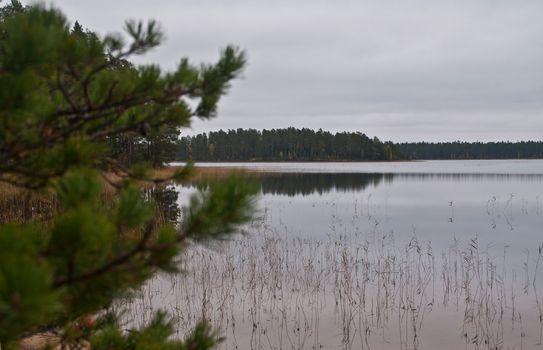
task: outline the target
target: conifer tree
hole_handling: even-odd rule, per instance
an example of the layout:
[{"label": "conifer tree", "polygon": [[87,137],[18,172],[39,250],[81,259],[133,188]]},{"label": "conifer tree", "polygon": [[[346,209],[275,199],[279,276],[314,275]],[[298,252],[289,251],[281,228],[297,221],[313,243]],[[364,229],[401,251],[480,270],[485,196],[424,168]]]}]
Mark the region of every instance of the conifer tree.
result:
[{"label": "conifer tree", "polygon": [[[182,58],[175,71],[165,73],[156,65],[130,65],[131,56],[144,54],[161,43],[163,35],[157,22],[126,21],[125,35],[114,34],[103,37],[84,29],[78,22],[73,27],[59,10],[39,5],[23,8],[19,2],[0,8],[0,181],[30,190],[53,194],[60,204],[60,210],[45,221],[0,225],[0,349],[16,349],[21,339],[44,331],[55,331],[62,343],[70,346],[89,342],[93,349],[205,349],[213,347],[219,337],[204,323],[198,324],[185,340],[172,339],[173,323],[166,313],[159,312],[150,323],[128,332],[121,328],[117,316],[107,310],[118,298],[129,298],[135,290],[159,271],[175,274],[182,253],[191,243],[225,237],[251,218],[254,187],[233,177],[212,185],[194,195],[183,211],[182,223],[177,226],[160,223],[151,204],[134,184],[134,180],[158,183],[171,178],[154,178],[143,166],[126,167],[115,158],[107,147],[110,139],[128,135],[146,136],[165,126],[177,128],[189,126],[192,117],[207,119],[215,117],[219,98],[228,91],[230,82],[239,75],[246,61],[244,52],[232,46],[226,47],[215,64],[194,65]],[[105,183],[119,192],[117,200],[104,204],[101,195]],[[190,164],[172,177],[177,181],[185,181],[191,169]]]}]

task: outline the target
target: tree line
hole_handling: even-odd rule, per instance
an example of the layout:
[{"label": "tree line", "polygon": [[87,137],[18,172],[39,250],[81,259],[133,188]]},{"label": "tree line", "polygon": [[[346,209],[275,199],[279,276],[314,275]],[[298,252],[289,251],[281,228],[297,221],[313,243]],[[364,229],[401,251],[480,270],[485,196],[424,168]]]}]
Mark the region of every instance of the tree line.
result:
[{"label": "tree line", "polygon": [[400,143],[396,145],[399,151],[409,159],[538,159],[543,158],[543,141],[503,142],[490,142],[486,143],[480,142],[457,142],[449,142],[429,143],[425,142],[409,143]]},{"label": "tree line", "polygon": [[377,137],[371,138],[362,133],[356,132],[341,132],[333,134],[321,129],[317,131],[305,128],[301,129],[291,128],[265,130],[242,129],[204,133],[193,136],[182,137],[179,141],[177,159],[182,160],[215,161],[320,161],[343,160],[396,160],[404,158],[392,142],[382,142]]},{"label": "tree line", "polygon": [[356,161],[369,160],[378,161],[411,159],[416,160],[447,159],[543,159],[543,141],[499,142],[440,142],[436,143],[422,142],[403,143],[383,142],[376,137],[371,138],[360,132],[343,132],[333,133],[320,129],[316,131],[305,128],[299,129],[291,127],[280,129],[262,130],[248,129],[222,130],[183,137],[177,140],[172,137],[165,138],[155,137],[153,147],[148,151],[143,152],[136,158],[156,159],[158,163],[175,159],[182,161],[188,160],[203,161],[338,161],[352,160]]}]

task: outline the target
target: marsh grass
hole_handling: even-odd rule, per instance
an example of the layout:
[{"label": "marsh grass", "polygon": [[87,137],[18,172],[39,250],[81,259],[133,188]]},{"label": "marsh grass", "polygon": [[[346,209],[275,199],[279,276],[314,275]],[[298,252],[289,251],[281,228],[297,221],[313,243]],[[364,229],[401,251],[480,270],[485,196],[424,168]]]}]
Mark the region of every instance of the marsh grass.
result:
[{"label": "marsh grass", "polygon": [[58,202],[51,193],[36,193],[21,189],[5,183],[0,183],[0,224],[11,222],[20,223],[38,219],[45,219],[50,217],[52,213],[58,209]]},{"label": "marsh grass", "polygon": [[[135,302],[116,305],[120,309],[126,309],[128,322],[144,322],[156,308],[165,308],[176,314],[179,337],[200,319],[208,320],[226,336],[222,349],[311,349],[332,348],[355,349],[430,349],[438,346],[443,349],[521,349],[541,345],[543,318],[540,300],[542,246],[530,250],[521,270],[517,271],[508,255],[508,247],[482,246],[478,236],[466,241],[452,237],[446,249],[436,251],[431,241],[419,241],[415,231],[408,241],[398,241],[394,234],[376,229],[366,233],[359,232],[356,227],[346,227],[334,212],[335,208],[332,212],[328,235],[321,239],[300,236],[290,231],[287,225],[271,225],[267,211],[246,229],[252,235],[242,236],[217,246],[194,246],[189,248],[183,258],[182,267],[185,272],[182,276],[159,276],[144,288]],[[368,206],[356,203],[355,216],[375,220],[368,198]]]},{"label": "marsh grass", "polygon": [[[41,191],[33,191],[12,185],[8,183],[0,182],[0,224],[10,223],[19,223],[33,221],[47,222],[52,217],[54,213],[60,211],[60,205],[53,191],[45,189]],[[220,178],[227,176],[237,170],[230,168],[197,168],[195,174],[191,180],[195,182]],[[108,180],[103,182],[102,202],[106,206],[112,206],[116,203],[117,197],[115,189],[107,182],[110,181],[116,182],[118,178],[111,174],[104,174],[104,179]],[[166,167],[152,170],[151,176],[157,178],[165,178],[170,177],[180,168],[176,167]],[[139,185],[145,191],[147,196],[153,191],[152,186],[148,183],[141,182]]]},{"label": "marsh grass", "polygon": [[[0,182],[0,224],[11,223],[38,222],[43,223],[47,223],[55,214],[61,210],[60,202],[52,190],[33,191]],[[117,192],[110,186],[105,183],[101,195],[101,201],[105,207],[113,207],[117,201]]]}]

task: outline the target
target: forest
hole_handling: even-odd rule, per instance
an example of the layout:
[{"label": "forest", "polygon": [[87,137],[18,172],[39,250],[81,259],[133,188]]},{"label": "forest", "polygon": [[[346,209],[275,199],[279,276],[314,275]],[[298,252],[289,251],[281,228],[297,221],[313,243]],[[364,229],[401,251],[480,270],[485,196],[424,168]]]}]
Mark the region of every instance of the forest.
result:
[{"label": "forest", "polygon": [[[197,161],[357,161],[366,160],[373,161],[406,160],[457,159],[543,159],[543,141],[499,142],[442,142],[436,143],[422,142],[404,143],[382,142],[377,137],[371,138],[360,132],[343,132],[333,133],[320,129],[316,131],[304,128],[291,128],[265,130],[241,129],[203,133],[192,136],[184,136],[177,141],[176,154],[171,154],[174,147],[167,146],[172,138],[155,138],[152,144],[156,150],[148,154],[160,154],[163,160],[177,159],[183,161],[191,159]],[[157,151],[169,147],[169,152]],[[149,159],[149,157],[141,156],[138,158]]]},{"label": "forest", "polygon": [[400,152],[409,159],[475,159],[538,159],[543,158],[543,142],[539,141],[505,142],[490,142],[486,143],[480,142],[472,142],[474,143],[455,141],[457,142],[451,142],[429,143],[425,142],[411,143],[400,143],[396,145]]},{"label": "forest", "polygon": [[291,128],[266,130],[242,129],[206,133],[180,138],[177,159],[182,160],[191,159],[201,161],[299,161],[364,160],[398,160],[403,158],[394,145],[390,142],[382,142],[377,137],[371,138],[362,133],[349,132],[331,133],[320,129],[316,131],[307,128],[299,129]]}]

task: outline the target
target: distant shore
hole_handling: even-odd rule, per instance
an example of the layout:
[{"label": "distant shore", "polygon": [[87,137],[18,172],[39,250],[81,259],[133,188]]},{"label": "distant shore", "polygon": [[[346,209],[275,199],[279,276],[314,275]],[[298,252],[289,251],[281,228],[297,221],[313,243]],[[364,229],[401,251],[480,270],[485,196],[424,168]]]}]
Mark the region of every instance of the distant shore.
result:
[{"label": "distant shore", "polygon": [[[406,159],[401,160],[244,160],[236,160],[222,161],[216,160],[198,161],[194,161],[195,164],[204,163],[229,163],[227,164],[236,163],[393,163],[404,162],[421,161],[425,160],[412,159],[414,160]],[[185,160],[178,160],[169,164],[183,163],[188,162]]]}]

